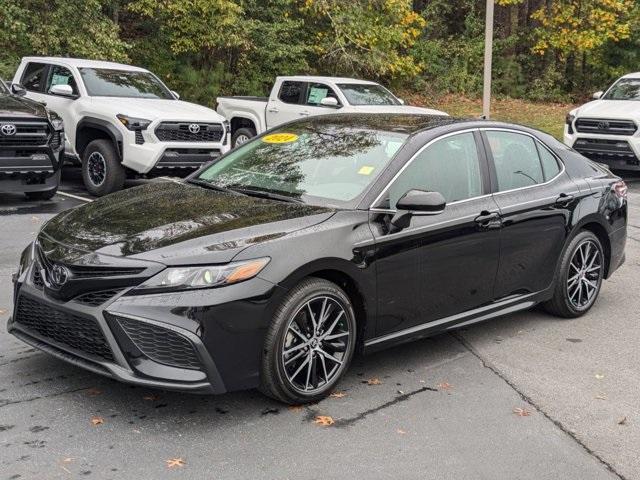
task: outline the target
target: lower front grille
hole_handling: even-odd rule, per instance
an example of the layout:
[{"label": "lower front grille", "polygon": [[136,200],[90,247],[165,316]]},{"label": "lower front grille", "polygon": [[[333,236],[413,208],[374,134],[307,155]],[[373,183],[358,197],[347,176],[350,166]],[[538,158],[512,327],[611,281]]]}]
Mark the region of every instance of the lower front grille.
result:
[{"label": "lower front grille", "polygon": [[192,343],[186,337],[171,330],[147,323],[134,320],[122,317],[117,317],[118,322],[131,340],[141,352],[151,359],[159,363],[182,368],[193,369],[201,369],[201,364],[195,351]]},{"label": "lower front grille", "polygon": [[596,139],[590,138],[580,138],[574,143],[573,148],[579,153],[594,161],[602,162],[613,161],[613,160],[624,161],[629,164],[638,165],[638,160],[629,143],[625,140]]},{"label": "lower front grille", "polygon": [[103,333],[97,323],[93,320],[75,315],[50,307],[30,298],[24,296],[19,298],[16,309],[15,322],[30,331],[59,344],[93,356],[99,357],[108,361],[114,361],[112,352],[108,345]]}]

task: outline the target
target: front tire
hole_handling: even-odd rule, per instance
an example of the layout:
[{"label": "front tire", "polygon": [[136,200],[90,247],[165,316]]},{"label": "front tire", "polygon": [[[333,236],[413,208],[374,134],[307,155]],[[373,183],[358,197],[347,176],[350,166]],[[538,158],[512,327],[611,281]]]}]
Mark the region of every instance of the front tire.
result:
[{"label": "front tire", "polygon": [[247,142],[257,134],[255,129],[246,127],[248,128],[240,128],[235,131],[232,137],[232,146],[233,148]]},{"label": "front tire", "polygon": [[333,283],[320,278],[310,278],[304,280],[287,294],[276,311],[266,337],[262,356],[261,391],[267,395],[288,404],[303,404],[317,402],[331,393],[348,368],[354,353],[356,340],[356,325],[355,316],[350,300],[343,290]]},{"label": "front tire", "polygon": [[591,309],[598,296],[604,276],[605,257],[602,246],[596,235],[589,231],[581,231],[572,239],[562,255],[556,274],[553,298],[543,305],[549,313],[566,318],[575,318],[583,315]]},{"label": "front tire", "polygon": [[82,173],[83,181],[88,192],[93,195],[98,197],[103,196],[123,188],[125,179],[125,171],[119,159],[113,143],[109,140],[99,139],[89,143],[84,152],[82,164]]}]

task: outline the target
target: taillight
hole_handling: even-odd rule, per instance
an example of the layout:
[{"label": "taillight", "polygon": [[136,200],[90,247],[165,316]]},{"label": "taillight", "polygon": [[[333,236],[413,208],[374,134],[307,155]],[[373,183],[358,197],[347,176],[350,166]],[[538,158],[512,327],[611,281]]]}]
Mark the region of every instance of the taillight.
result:
[{"label": "taillight", "polygon": [[624,181],[621,180],[612,185],[612,190],[618,198],[626,198],[627,196],[628,187]]}]

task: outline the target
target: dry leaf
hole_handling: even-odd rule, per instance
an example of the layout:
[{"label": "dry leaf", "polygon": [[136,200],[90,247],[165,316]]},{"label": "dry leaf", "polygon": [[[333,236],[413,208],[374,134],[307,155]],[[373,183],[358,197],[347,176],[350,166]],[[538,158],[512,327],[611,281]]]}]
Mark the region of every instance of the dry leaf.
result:
[{"label": "dry leaf", "polygon": [[513,413],[521,417],[530,416],[531,414],[531,412],[530,412],[524,408],[517,407],[519,408],[513,408]]},{"label": "dry leaf", "polygon": [[170,459],[166,460],[167,468],[183,467],[187,463],[181,458],[172,458],[174,459]]},{"label": "dry leaf", "polygon": [[396,433],[404,435],[405,433],[406,435],[406,431],[402,429],[398,429],[397,428]]},{"label": "dry leaf", "polygon": [[93,426],[101,425],[104,424],[104,419],[101,417],[97,416],[93,416],[90,421]]},{"label": "dry leaf", "polygon": [[31,219],[31,221],[35,223],[40,221],[39,217],[35,216],[32,216]]},{"label": "dry leaf", "polygon": [[301,405],[291,405],[287,408],[290,410],[296,412],[302,411],[304,407]]},{"label": "dry leaf", "polygon": [[438,390],[439,389],[444,390],[451,390],[453,387],[454,386],[446,382],[442,382],[437,385]]},{"label": "dry leaf", "polygon": [[607,399],[606,395],[602,394],[595,396],[595,399],[601,400],[605,400]]},{"label": "dry leaf", "polygon": [[621,418],[617,421],[618,426],[619,425],[625,425],[627,422],[627,417],[625,416]]},{"label": "dry leaf", "polygon": [[104,392],[103,391],[99,389],[95,388],[91,388],[86,390],[87,395],[92,397],[100,395]]},{"label": "dry leaf", "polygon": [[602,374],[595,374],[595,378],[601,380],[599,379],[603,379],[605,376]]},{"label": "dry leaf", "polygon": [[64,458],[63,461],[65,463],[69,463],[73,461],[73,458],[67,457],[69,458]]},{"label": "dry leaf", "polygon": [[316,424],[322,426],[329,426],[334,424],[335,423],[332,417],[328,416],[316,416],[314,422]]},{"label": "dry leaf", "polygon": [[155,394],[150,394],[143,396],[143,399],[147,401],[156,401],[160,399],[160,396]]},{"label": "dry leaf", "polygon": [[330,394],[330,397],[335,398],[342,398],[346,396],[346,393],[339,391],[337,391]]},{"label": "dry leaf", "polygon": [[382,383],[380,379],[376,377],[367,380],[367,384],[370,385],[381,385]]}]

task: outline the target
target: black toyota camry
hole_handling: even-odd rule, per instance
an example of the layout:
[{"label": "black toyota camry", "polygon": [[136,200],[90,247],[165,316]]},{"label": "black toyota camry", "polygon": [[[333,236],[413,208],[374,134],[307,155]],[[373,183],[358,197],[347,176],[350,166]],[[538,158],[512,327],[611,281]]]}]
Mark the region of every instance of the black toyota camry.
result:
[{"label": "black toyota camry", "polygon": [[356,351],[370,351],[543,304],[548,312],[563,317],[579,317],[595,303],[602,284],[624,261],[627,214],[626,185],[618,177],[541,132],[509,124],[423,115],[324,115],[284,125],[237,148],[184,181],[149,184],[123,191],[61,214],[49,221],[23,254],[15,281],[15,309],[7,328],[16,337],[59,358],[95,372],[138,385],[195,392],[216,393],[258,387],[266,394],[288,403],[313,402],[329,394],[346,371]]}]

